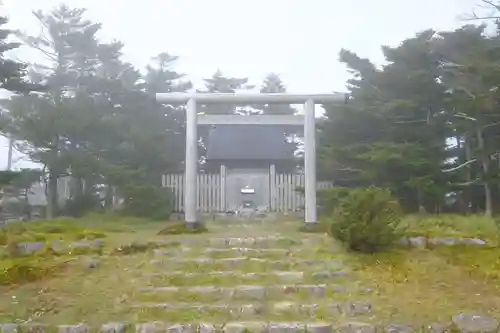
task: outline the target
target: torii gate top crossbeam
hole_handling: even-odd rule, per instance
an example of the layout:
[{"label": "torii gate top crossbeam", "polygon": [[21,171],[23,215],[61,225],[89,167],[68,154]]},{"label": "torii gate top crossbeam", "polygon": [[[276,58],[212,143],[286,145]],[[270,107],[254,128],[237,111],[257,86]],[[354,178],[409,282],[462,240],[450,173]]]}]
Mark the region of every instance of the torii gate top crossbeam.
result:
[{"label": "torii gate top crossbeam", "polygon": [[314,94],[301,94],[279,93],[178,93],[174,92],[172,93],[156,93],[156,100],[158,101],[168,103],[183,104],[190,100],[194,100],[199,103],[233,104],[244,103],[300,104],[302,104],[309,100],[311,100],[318,104],[335,104],[348,102],[348,94],[344,93]]}]

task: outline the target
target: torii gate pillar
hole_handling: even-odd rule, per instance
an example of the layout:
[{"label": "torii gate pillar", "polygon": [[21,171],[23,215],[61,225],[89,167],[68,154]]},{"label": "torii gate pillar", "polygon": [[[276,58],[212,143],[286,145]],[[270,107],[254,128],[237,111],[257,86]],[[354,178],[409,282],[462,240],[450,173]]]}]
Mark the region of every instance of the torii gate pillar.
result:
[{"label": "torii gate pillar", "polygon": [[[305,172],[305,224],[312,227],[317,221],[316,194],[316,157],[315,104],[345,103],[349,97],[343,93],[321,94],[279,94],[217,93],[157,93],[156,97],[157,101],[169,104],[186,104],[186,142],[184,207],[186,227],[195,228],[200,224],[197,212],[197,190],[198,140],[197,125],[232,124],[286,125],[304,126],[305,152],[304,168]],[[222,115],[207,115],[198,118],[196,107],[197,103],[204,104],[212,103],[219,104],[225,103],[236,104],[304,104],[305,116],[260,115],[254,116]]]},{"label": "torii gate pillar", "polygon": [[186,110],[186,141],[185,164],[185,177],[184,209],[186,226],[196,228],[199,224],[197,210],[197,179],[198,157],[197,111],[196,106],[196,100],[192,98],[187,101]]}]

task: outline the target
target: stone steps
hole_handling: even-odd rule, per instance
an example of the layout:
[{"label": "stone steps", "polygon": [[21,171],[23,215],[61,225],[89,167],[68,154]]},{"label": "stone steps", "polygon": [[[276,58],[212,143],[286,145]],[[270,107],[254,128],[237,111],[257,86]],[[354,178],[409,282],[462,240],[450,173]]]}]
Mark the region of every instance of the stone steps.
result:
[{"label": "stone steps", "polygon": [[137,318],[148,320],[155,319],[179,321],[179,317],[189,321],[208,320],[223,322],[238,320],[272,320],[283,321],[320,319],[329,318],[333,320],[349,316],[370,314],[372,310],[370,302],[358,301],[369,288],[363,290],[354,284],[349,286],[340,285],[349,271],[337,255],[319,253],[316,249],[325,242],[324,237],[312,236],[307,235],[298,239],[267,233],[265,236],[204,238],[193,238],[177,241],[182,245],[175,247],[155,249],[149,272],[143,275],[146,288],[138,289],[131,301],[125,306],[133,310]]},{"label": "stone steps", "polygon": [[[427,332],[432,333],[453,332],[451,331],[472,333],[481,332],[494,332],[498,331],[498,322],[495,318],[487,317],[482,317],[481,322],[474,325],[458,322],[454,316],[449,323],[434,323],[418,325],[395,324],[377,325],[366,323],[345,321],[332,323],[324,321],[312,322],[267,322],[259,321],[229,322],[222,324],[205,323],[189,324],[168,324],[160,322],[140,324],[135,326],[135,333],[155,333],[159,332],[184,333],[302,333],[306,332],[313,333],[332,333],[336,332],[345,333],[401,333],[418,332],[422,333]],[[107,326],[102,326],[101,333],[114,333],[118,330],[106,330]]]},{"label": "stone steps", "polygon": [[429,325],[413,326],[397,324],[391,324],[383,326],[378,326],[366,323],[358,322],[351,322],[337,323],[306,321],[308,322],[277,322],[251,321],[216,323],[205,322],[191,323],[170,323],[158,321],[154,322],[132,324],[128,323],[116,322],[107,323],[98,328],[89,326],[88,324],[50,326],[35,324],[0,324],[0,332],[4,333],[25,332],[87,333],[95,332],[108,333],[219,333],[302,333],[306,332],[313,333],[332,333],[336,332],[347,333],[366,333],[385,332],[389,333],[404,332],[444,332],[448,325],[431,324]]},{"label": "stone steps", "polygon": [[147,287],[139,289],[134,295],[132,302],[127,305],[142,319],[160,318],[164,320],[178,320],[182,318],[223,321],[240,320],[309,320],[314,317],[322,319],[371,313],[371,305],[367,302],[351,300],[361,296],[362,292],[357,288],[352,291],[345,286],[331,282],[330,280],[345,277],[349,272],[342,261],[329,254],[324,260],[315,249],[322,241],[317,237],[294,239],[277,235],[247,237],[194,238],[182,241],[179,247],[154,249],[156,258],[150,261],[152,272],[142,275],[146,279]]},{"label": "stone steps", "polygon": [[333,298],[345,292],[358,292],[361,290],[355,290],[349,291],[344,285],[325,285],[327,284],[316,285],[312,284],[308,285],[303,284],[301,285],[240,285],[232,287],[223,287],[212,285],[184,287],[171,286],[157,287],[147,287],[139,289],[139,292],[148,295],[152,294],[156,298],[163,296],[178,300],[185,299],[192,301],[204,301],[229,300],[236,299],[243,300],[247,299],[262,300],[277,299],[287,297],[297,297],[310,300],[316,298]]},{"label": "stone steps", "polygon": [[272,286],[286,284],[341,284],[345,282],[348,277],[348,272],[344,270],[330,271],[326,270],[310,271],[271,271],[267,272],[221,271],[208,271],[204,273],[177,271],[172,274],[169,272],[154,272],[143,275],[144,286],[155,287],[169,286],[186,287],[215,285],[221,287],[233,287],[239,285],[257,285]]},{"label": "stone steps", "polygon": [[177,271],[159,272],[143,274],[143,278],[155,279],[168,281],[170,285],[177,285],[176,281],[184,285],[189,284],[191,279],[197,282],[200,280],[209,282],[214,280],[220,282],[227,281],[233,284],[246,284],[243,282],[250,282],[258,280],[263,280],[269,283],[290,282],[301,282],[306,280],[311,281],[323,281],[345,276],[347,272],[342,270],[322,271],[314,271],[310,272],[304,271],[279,271],[257,272],[232,271],[228,270],[224,271],[215,271],[200,273],[188,273],[185,271]]},{"label": "stone steps", "polygon": [[174,247],[178,246],[202,249],[208,248],[217,249],[239,248],[262,249],[288,249],[292,248],[297,249],[304,245],[313,246],[317,246],[325,243],[325,238],[316,234],[311,234],[300,238],[285,237],[273,235],[245,237],[237,237],[233,236],[213,238],[204,238],[195,235],[191,238],[173,238],[167,241],[156,241],[152,242],[161,247]]},{"label": "stone steps", "polygon": [[284,246],[301,245],[308,242],[304,242],[304,239],[298,239],[276,235],[268,235],[266,236],[242,237],[232,237],[208,238],[197,238],[185,239],[178,241],[183,245],[192,245],[216,247],[239,246],[243,245],[246,246],[257,245],[261,247],[271,246],[275,246],[279,245]]},{"label": "stone steps", "polygon": [[272,302],[244,303],[227,303],[223,302],[210,304],[189,302],[185,303],[137,303],[130,306],[133,309],[142,311],[149,310],[159,310],[164,311],[164,318],[168,320],[169,312],[176,315],[179,311],[203,314],[211,317],[218,316],[224,316],[231,319],[249,319],[272,317],[278,317],[284,315],[293,315],[295,318],[300,317],[304,319],[314,317],[319,317],[323,318],[327,317],[336,318],[340,316],[354,316],[368,314],[372,312],[372,307],[370,303],[365,301],[353,301],[337,302],[333,301],[313,303],[294,302],[290,301]]},{"label": "stone steps", "polygon": [[316,269],[320,267],[327,268],[331,270],[343,268],[343,261],[332,259],[324,260],[289,258],[278,260],[259,258],[255,258],[247,256],[238,256],[240,257],[217,258],[203,257],[183,258],[185,257],[177,258],[178,257],[170,258],[154,259],[150,261],[150,265],[168,265],[170,269],[190,269],[210,268],[213,270],[221,270],[235,268],[245,268],[248,272],[252,272],[252,269],[258,272],[264,269],[273,270],[293,270],[294,268],[301,267],[312,269]]},{"label": "stone steps", "polygon": [[32,332],[41,333],[47,332],[68,333],[89,333],[93,332],[108,333],[302,333],[306,332],[313,333],[374,333],[378,332],[385,333],[427,332],[431,333],[452,332],[465,332],[469,333],[484,332],[498,332],[498,322],[495,318],[483,316],[473,324],[461,321],[458,315],[450,319],[449,323],[433,323],[417,325],[395,324],[377,325],[355,321],[328,322],[324,321],[304,321],[300,322],[280,321],[273,322],[257,321],[243,321],[219,323],[208,322],[178,323],[169,323],[161,321],[139,323],[133,324],[125,322],[112,322],[104,324],[99,327],[92,327],[85,323],[73,325],[60,325],[52,326],[33,323],[25,324],[0,324],[0,333]]},{"label": "stone steps", "polygon": [[205,248],[177,247],[179,248],[163,249],[153,249],[153,254],[160,256],[166,255],[173,256],[197,254],[207,254],[213,257],[217,257],[232,256],[244,254],[254,257],[267,256],[275,256],[279,257],[301,255],[314,254],[314,252],[310,250],[302,248],[284,249],[286,248],[267,248],[267,249],[239,247],[227,248]]}]

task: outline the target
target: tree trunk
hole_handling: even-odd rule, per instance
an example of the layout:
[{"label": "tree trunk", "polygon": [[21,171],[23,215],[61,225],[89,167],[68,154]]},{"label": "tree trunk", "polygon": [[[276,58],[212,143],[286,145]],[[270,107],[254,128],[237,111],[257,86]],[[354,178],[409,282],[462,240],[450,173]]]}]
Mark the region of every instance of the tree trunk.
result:
[{"label": "tree trunk", "polygon": [[47,188],[47,203],[46,218],[51,219],[57,216],[58,212],[58,193],[57,182],[58,178],[56,173],[53,169],[49,169],[49,174]]},{"label": "tree trunk", "polygon": [[[480,161],[482,166],[483,172],[483,178],[487,178],[489,174],[489,157],[484,154],[484,139],[480,128],[477,132],[478,146],[481,156]],[[492,216],[492,194],[490,185],[487,179],[484,182],[485,206],[485,216]]]},{"label": "tree trunk", "polygon": [[106,210],[110,210],[113,208],[114,200],[114,187],[111,185],[107,185],[105,193],[104,207]]},{"label": "tree trunk", "polygon": [[74,199],[78,199],[82,197],[84,193],[83,179],[78,175],[74,174],[76,175],[72,175],[70,183],[71,184],[70,191],[70,197]]},{"label": "tree trunk", "polygon": [[32,208],[30,204],[28,196],[30,189],[31,188],[24,188],[23,191],[23,199],[25,203],[25,208],[26,208],[25,212],[27,220],[31,220],[32,213],[31,208]]},{"label": "tree trunk", "polygon": [[[471,213],[472,199],[472,193],[471,184],[470,186],[465,187],[463,191],[461,209],[463,209],[463,213],[467,214]],[[463,162],[469,161],[472,159],[471,146],[471,141],[467,133],[464,137],[464,143],[463,148],[464,152],[463,158]],[[472,179],[472,170],[470,166],[466,170],[465,183],[471,183]]]},{"label": "tree trunk", "polygon": [[[498,184],[497,189],[497,195],[495,199],[495,203],[499,206],[496,207],[496,213],[500,211],[500,205],[499,201],[500,197],[500,184]],[[500,156],[496,157],[498,158],[497,170],[497,174],[500,174]]]}]

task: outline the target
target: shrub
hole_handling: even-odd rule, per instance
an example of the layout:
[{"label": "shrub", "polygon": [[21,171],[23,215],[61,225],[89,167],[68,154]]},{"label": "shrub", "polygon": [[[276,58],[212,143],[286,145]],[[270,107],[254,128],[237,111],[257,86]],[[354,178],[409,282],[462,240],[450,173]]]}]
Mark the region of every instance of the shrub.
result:
[{"label": "shrub", "polygon": [[171,213],[171,204],[172,200],[170,191],[164,188],[159,187],[146,184],[131,184],[124,189],[124,204],[123,213],[130,216],[149,218],[155,220],[159,220],[168,219]]},{"label": "shrub", "polygon": [[107,234],[103,232],[99,231],[91,230],[86,230],[79,234],[79,236],[83,236],[82,239],[93,240],[98,239],[102,239],[107,237]]},{"label": "shrub", "polygon": [[0,285],[11,285],[37,281],[52,275],[59,271],[62,267],[62,263],[55,263],[51,262],[45,258],[31,257],[19,257],[15,258],[5,259],[0,262]]},{"label": "shrub", "polygon": [[24,233],[20,234],[15,232],[11,232],[11,230],[7,229],[0,229],[0,246],[4,245],[8,245],[11,241],[21,242],[27,241],[40,242],[46,241],[47,237],[43,234],[26,230]]},{"label": "shrub", "polygon": [[132,255],[138,253],[142,253],[150,251],[159,247],[160,246],[156,244],[151,242],[145,243],[141,243],[133,242],[129,244],[122,245],[114,249],[112,253],[114,255]]},{"label": "shrub", "polygon": [[71,248],[69,254],[78,256],[81,255],[97,255],[101,256],[102,255],[104,250],[102,246],[98,246],[100,247],[75,247]]},{"label": "shrub", "polygon": [[101,200],[97,194],[93,193],[84,193],[73,198],[67,200],[64,206],[63,213],[68,216],[75,217],[81,217],[90,212],[102,211]]},{"label": "shrub", "polygon": [[374,187],[351,189],[338,202],[337,206],[334,211],[333,219],[330,225],[330,235],[344,243],[350,250],[371,253],[385,249],[393,244],[399,237],[399,227],[401,219],[401,213],[397,202],[391,196],[390,191]]},{"label": "shrub", "polygon": [[320,208],[321,215],[326,216],[331,216],[336,208],[340,203],[341,200],[347,196],[349,192],[349,188],[339,187],[335,187],[333,188],[322,189],[317,191],[318,205]]},{"label": "shrub", "polygon": [[[318,199],[317,206],[319,207],[320,215],[327,216],[331,216],[331,215],[341,199],[346,196],[349,190],[348,188],[340,187],[336,187],[332,188],[321,189],[317,190],[317,201]],[[294,189],[298,193],[303,196],[305,195],[305,187],[298,187]]]},{"label": "shrub", "polygon": [[31,207],[26,201],[18,197],[7,197],[2,204],[2,213],[13,218],[28,219],[31,213],[30,211]]},{"label": "shrub", "polygon": [[0,228],[0,246],[7,245],[9,236],[6,230]]},{"label": "shrub", "polygon": [[200,227],[194,228],[187,228],[184,222],[177,222],[173,223],[170,223],[164,228],[158,232],[158,235],[168,235],[189,234],[198,234],[208,232],[208,229],[203,225],[198,226]]}]

